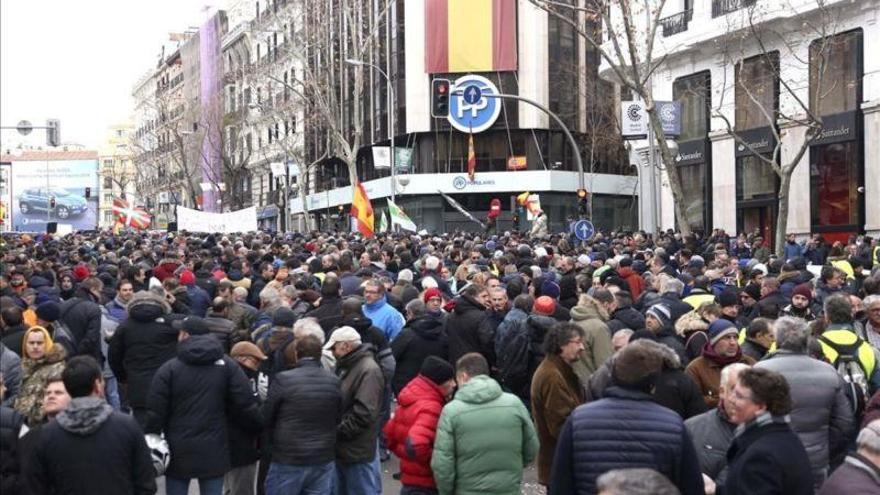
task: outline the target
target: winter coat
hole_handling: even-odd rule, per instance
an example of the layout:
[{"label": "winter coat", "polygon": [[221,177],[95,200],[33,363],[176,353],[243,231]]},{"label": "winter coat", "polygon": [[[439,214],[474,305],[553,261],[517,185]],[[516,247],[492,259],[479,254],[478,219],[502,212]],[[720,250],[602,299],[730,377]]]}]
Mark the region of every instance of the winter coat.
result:
[{"label": "winter coat", "polygon": [[580,327],[584,333],[584,350],[579,355],[579,360],[572,364],[575,373],[583,384],[588,384],[590,376],[606,361],[613,355],[613,346],[611,342],[611,334],[606,323],[608,316],[604,308],[592,299],[585,299],[585,302],[579,304],[571,309],[571,321]]},{"label": "winter coat", "polygon": [[723,486],[719,486],[717,493],[721,495],[734,495],[760,493],[810,495],[814,493],[813,482],[809,459],[799,439],[782,419],[773,419],[765,412],[749,423],[740,427],[727,453],[728,467],[728,474]]},{"label": "winter coat", "polygon": [[626,328],[636,331],[645,328],[645,316],[630,306],[619,308],[611,315],[608,326],[611,331],[612,335],[619,330]]},{"label": "winter coat", "polygon": [[21,451],[19,439],[24,423],[24,417],[12,408],[0,405],[0,493],[18,493],[22,488],[23,480],[21,474],[22,463],[21,458]]},{"label": "winter coat", "polygon": [[362,308],[364,316],[372,320],[374,326],[382,330],[389,342],[393,341],[401,331],[405,323],[404,317],[393,307],[389,304],[384,296],[383,299],[371,304],[364,304]]},{"label": "winter coat", "polygon": [[171,452],[171,461],[165,475],[176,478],[210,478],[224,475],[231,468],[227,424],[228,419],[237,421],[240,427],[253,432],[260,431],[261,417],[248,380],[236,362],[224,354],[220,345],[212,335],[193,335],[179,344],[176,357],[162,365],[156,373],[149,391],[147,433],[164,433]]},{"label": "winter coat", "polygon": [[712,478],[717,485],[723,486],[727,473],[727,461],[726,454],[735,434],[736,425],[729,422],[720,408],[716,408],[685,420],[685,426],[694,444],[700,464],[701,472]]},{"label": "winter coat", "polygon": [[672,411],[653,402],[650,394],[611,386],[606,392],[606,398],[577,407],[567,420],[560,434],[552,471],[548,495],[596,494],[596,479],[606,471],[631,467],[650,467],[661,473],[677,486],[683,495],[703,495],[704,489],[699,463],[694,447],[680,417]]},{"label": "winter coat", "polygon": [[130,406],[134,409],[146,409],[150,387],[156,371],[166,362],[175,357],[178,343],[178,331],[173,328],[168,318],[170,309],[167,303],[159,297],[147,292],[141,292],[134,295],[128,307],[129,316],[117,328],[109,343],[108,361],[113,372],[119,382],[127,385],[127,395]]},{"label": "winter coat", "polygon": [[817,483],[821,483],[826,477],[830,459],[838,453],[831,450],[835,448],[841,450],[845,449],[845,443],[856,426],[850,405],[844,391],[845,385],[842,378],[832,366],[804,354],[798,354],[782,349],[772,354],[765,360],[758,362],[755,366],[777,372],[784,376],[789,385],[792,404],[790,427],[798,435],[810,459],[810,464]]},{"label": "winter coat", "polygon": [[455,307],[447,319],[447,334],[449,341],[449,362],[454,363],[465,354],[472,352],[479,352],[481,348],[478,332],[479,327],[486,315],[486,308],[469,296],[462,295],[455,299]]},{"label": "winter coat", "polygon": [[114,411],[102,398],[90,397],[73,398],[65,410],[58,414],[57,418],[43,428],[33,448],[33,452],[25,466],[26,483],[32,493],[59,493],[141,495],[154,494],[157,490],[151,456],[142,431],[133,417]]},{"label": "winter coat", "polygon": [[683,339],[674,333],[674,331],[670,326],[662,329],[655,333],[654,338],[655,341],[664,345],[675,352],[683,366],[687,366],[690,361],[688,357]]},{"label": "winter coat", "polygon": [[[249,428],[247,424],[240,426],[238,421],[234,418],[228,418],[227,425],[228,439],[230,451],[230,464],[233,469],[255,463],[261,456],[259,445],[259,432]],[[254,400],[261,406],[262,402],[259,392],[259,384],[261,380],[269,381],[267,377],[259,371],[252,370],[236,362],[248,380],[249,389]]]},{"label": "winter coat", "polygon": [[22,324],[6,328],[3,332],[2,344],[19,356],[22,356],[22,346],[24,334],[28,328],[23,322]]},{"label": "winter coat", "polygon": [[161,282],[163,282],[167,278],[173,277],[176,270],[181,266],[179,262],[171,259],[163,259],[157,267],[153,268],[152,273],[155,278]]},{"label": "winter coat", "polygon": [[314,465],[325,464],[334,460],[337,437],[337,429],[342,415],[342,395],[339,378],[321,367],[320,361],[310,358],[298,360],[293,369],[276,374],[270,386],[267,400],[263,408],[265,421],[269,436],[272,440],[272,461],[290,465]]},{"label": "winter coat", "polygon": [[768,349],[756,341],[746,338],[746,339],[741,346],[743,354],[750,357],[756,361],[759,361],[767,355]]},{"label": "winter coat", "polygon": [[127,316],[127,303],[121,302],[117,296],[112,299],[105,305],[110,317],[118,322],[123,321]]},{"label": "winter coat", "polygon": [[877,390],[870,398],[866,406],[861,426],[863,428],[872,421],[880,418],[880,390]]},{"label": "winter coat", "polygon": [[341,326],[342,318],[342,299],[337,296],[328,296],[322,298],[319,306],[307,312],[305,316],[316,318],[325,334],[326,341],[332,333],[333,329]]},{"label": "winter coat", "polygon": [[422,375],[418,375],[409,382],[398,395],[398,405],[394,415],[385,425],[384,430],[387,446],[400,460],[401,483],[406,486],[434,489],[436,485],[430,465],[433,451],[439,418],[445,402],[443,392],[439,385]]},{"label": "winter coat", "polygon": [[538,455],[538,481],[544,485],[548,484],[558,437],[566,420],[573,410],[584,402],[584,390],[571,365],[562,360],[559,355],[547,355],[536,370],[531,382],[531,409],[540,445]]},{"label": "winter coat", "polygon": [[187,286],[185,291],[189,300],[188,304],[192,314],[203,318],[211,306],[211,300],[209,294],[203,289],[197,285],[193,285]]},{"label": "winter coat", "polygon": [[22,376],[22,361],[19,356],[0,342],[0,372],[3,376],[4,384],[6,388],[6,395],[1,398],[4,404],[10,404],[17,395],[21,386]]},{"label": "winter coat", "polygon": [[391,349],[384,333],[378,328],[373,325],[371,320],[361,316],[357,316],[346,319],[342,323],[343,326],[349,326],[356,330],[361,337],[361,343],[370,344],[375,360],[379,365],[383,375],[383,379],[387,385],[390,383],[395,372],[396,368],[396,362]]},{"label": "winter coat", "polygon": [[674,326],[682,316],[694,309],[688,304],[682,301],[680,297],[677,294],[668,292],[661,295],[658,302],[666,305],[670,310],[670,319]]},{"label": "winter coat", "polygon": [[485,375],[473,376],[459,388],[453,401],[445,406],[440,416],[431,464],[438,491],[441,495],[473,495],[477,494],[506,495],[520,495],[523,468],[535,459],[538,448],[538,441],[532,421],[524,405],[517,397],[503,392],[496,381]]},{"label": "winter coat", "polygon": [[22,379],[19,392],[14,402],[14,408],[25,417],[26,422],[30,426],[40,423],[43,419],[42,404],[45,388],[50,378],[59,377],[64,369],[66,353],[60,345],[56,344],[41,358],[36,360],[26,357],[22,361]]},{"label": "winter coat", "polygon": [[501,351],[500,347],[505,337],[509,332],[525,322],[529,314],[517,308],[512,308],[507,314],[504,319],[499,325],[496,330],[494,337],[495,354],[496,358]]},{"label": "winter coat", "polygon": [[205,317],[204,320],[210,331],[210,334],[214,336],[221,344],[225,353],[229,352],[233,344],[232,339],[235,331],[234,324],[232,321],[225,317],[215,315],[209,311],[209,316]]},{"label": "winter coat", "polygon": [[803,256],[804,251],[804,247],[796,242],[789,242],[787,241],[784,245],[784,259],[788,261]]},{"label": "winter coat", "polygon": [[853,494],[873,495],[880,494],[880,468],[865,457],[857,453],[851,453],[846,458],[843,464],[833,472],[829,479],[824,483],[817,495],[830,495]]},{"label": "winter coat", "polygon": [[70,331],[74,339],[75,351],[70,357],[81,355],[93,356],[99,364],[104,362],[101,350],[101,325],[102,313],[100,308],[83,289],[78,289],[75,297],[64,302],[60,308],[60,319]]},{"label": "winter coat", "polygon": [[529,237],[532,239],[540,239],[546,237],[548,234],[548,220],[546,214],[543,213],[534,219],[533,224],[529,233]]},{"label": "winter coat", "polygon": [[434,316],[426,315],[411,320],[396,339],[391,344],[392,351],[395,362],[395,370],[391,385],[395,394],[399,394],[409,381],[416,377],[425,359],[430,356],[436,356],[447,361],[449,356],[448,345],[448,340],[443,319]]},{"label": "winter coat", "polygon": [[[724,366],[713,360],[709,359],[704,356],[701,356],[690,362],[686,369],[686,373],[690,376],[700,389],[706,403],[709,408],[713,408],[717,406],[720,381],[720,373]],[[755,364],[755,360],[750,357],[743,355],[738,362],[746,364],[750,366]]]},{"label": "winter coat", "polygon": [[645,289],[646,284],[644,278],[630,267],[623,267],[618,270],[619,276],[627,283],[630,288],[630,292],[633,300],[637,300],[641,294]]},{"label": "winter coat", "polygon": [[376,456],[376,443],[379,431],[381,403],[385,386],[382,372],[374,358],[374,352],[370,344],[361,344],[357,349],[337,360],[336,367],[336,374],[340,378],[343,402],[343,412],[337,432],[336,460],[346,464],[371,462]]}]

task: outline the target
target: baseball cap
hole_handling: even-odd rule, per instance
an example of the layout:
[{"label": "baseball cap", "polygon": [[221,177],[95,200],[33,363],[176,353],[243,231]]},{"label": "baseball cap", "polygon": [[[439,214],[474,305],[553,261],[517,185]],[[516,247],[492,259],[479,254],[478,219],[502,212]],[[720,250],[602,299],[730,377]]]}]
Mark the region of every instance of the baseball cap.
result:
[{"label": "baseball cap", "polygon": [[349,326],[344,326],[335,330],[332,334],[330,338],[324,346],[325,351],[331,349],[336,343],[343,342],[354,342],[360,345],[361,341],[361,336],[356,330]]}]

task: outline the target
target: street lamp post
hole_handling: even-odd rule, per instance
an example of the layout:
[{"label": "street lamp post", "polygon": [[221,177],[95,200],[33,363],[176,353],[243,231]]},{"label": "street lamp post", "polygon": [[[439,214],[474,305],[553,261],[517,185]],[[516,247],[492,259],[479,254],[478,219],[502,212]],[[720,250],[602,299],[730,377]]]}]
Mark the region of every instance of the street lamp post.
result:
[{"label": "street lamp post", "polygon": [[388,109],[390,152],[391,180],[391,200],[396,204],[396,156],[395,149],[395,118],[394,114],[395,102],[395,91],[391,80],[387,73],[377,65],[359,60],[351,59],[346,59],[345,63],[355,66],[368,66],[376,70],[385,78],[388,88]]}]

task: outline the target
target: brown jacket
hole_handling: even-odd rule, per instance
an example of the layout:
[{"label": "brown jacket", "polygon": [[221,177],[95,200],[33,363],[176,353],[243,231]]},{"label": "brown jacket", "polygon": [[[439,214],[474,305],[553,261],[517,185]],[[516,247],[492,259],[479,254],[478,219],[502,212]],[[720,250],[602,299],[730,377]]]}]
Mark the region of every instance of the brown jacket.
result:
[{"label": "brown jacket", "polygon": [[[691,377],[701,390],[704,399],[707,405],[711,408],[717,407],[721,371],[723,366],[712,360],[708,359],[704,356],[700,356],[689,364],[686,369],[686,373]],[[753,358],[743,355],[738,362],[746,364],[750,366],[756,362]]]},{"label": "brown jacket", "polygon": [[534,374],[531,386],[531,399],[532,413],[540,443],[538,458],[538,482],[548,486],[558,437],[567,418],[574,409],[584,402],[584,393],[579,381],[571,366],[563,361],[558,355],[546,355]]}]

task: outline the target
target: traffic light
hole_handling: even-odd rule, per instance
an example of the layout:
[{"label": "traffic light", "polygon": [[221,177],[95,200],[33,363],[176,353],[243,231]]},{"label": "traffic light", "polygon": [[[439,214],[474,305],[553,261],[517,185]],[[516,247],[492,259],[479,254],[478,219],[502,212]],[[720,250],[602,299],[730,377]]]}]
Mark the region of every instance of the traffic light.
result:
[{"label": "traffic light", "polygon": [[46,124],[46,142],[47,146],[56,147],[60,145],[60,121],[57,119],[47,119]]},{"label": "traffic light", "polygon": [[85,190],[85,198],[88,199],[90,198],[91,193],[91,189],[90,187],[86,187]]},{"label": "traffic light", "polygon": [[447,118],[449,114],[449,94],[451,90],[451,85],[449,79],[438,79],[432,79],[431,108],[431,115],[435,118]]},{"label": "traffic light", "polygon": [[581,188],[577,190],[578,206],[578,213],[581,218],[585,218],[588,214],[588,193],[586,189]]},{"label": "traffic light", "polygon": [[50,196],[49,205],[50,209],[55,209],[56,205],[56,199],[53,195],[51,198]]}]

